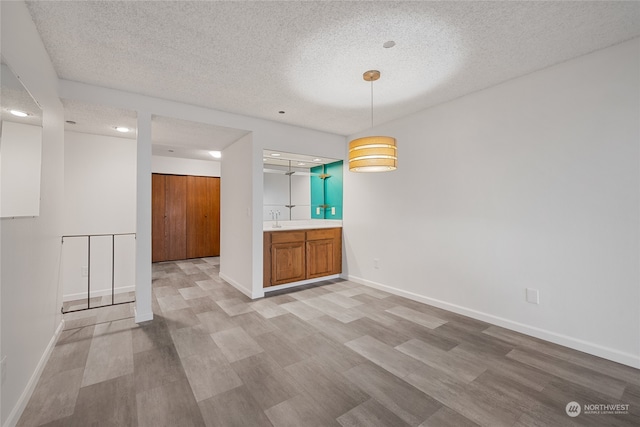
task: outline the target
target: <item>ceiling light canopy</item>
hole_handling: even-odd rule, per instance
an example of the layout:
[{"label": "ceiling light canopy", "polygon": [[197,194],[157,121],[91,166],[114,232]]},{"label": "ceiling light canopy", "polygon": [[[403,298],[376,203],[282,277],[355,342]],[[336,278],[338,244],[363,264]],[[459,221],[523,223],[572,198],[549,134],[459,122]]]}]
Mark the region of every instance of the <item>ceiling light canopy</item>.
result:
[{"label": "ceiling light canopy", "polygon": [[127,133],[131,130],[128,127],[118,126],[114,128],[116,129],[115,130],[122,133]]},{"label": "ceiling light canopy", "polygon": [[[397,148],[395,138],[387,136],[370,136],[352,140],[349,145],[349,170],[353,172],[383,172],[395,170],[397,167]],[[377,70],[368,70],[363,75],[363,80],[371,82],[371,125],[373,128],[373,81],[380,79],[380,72]]]}]

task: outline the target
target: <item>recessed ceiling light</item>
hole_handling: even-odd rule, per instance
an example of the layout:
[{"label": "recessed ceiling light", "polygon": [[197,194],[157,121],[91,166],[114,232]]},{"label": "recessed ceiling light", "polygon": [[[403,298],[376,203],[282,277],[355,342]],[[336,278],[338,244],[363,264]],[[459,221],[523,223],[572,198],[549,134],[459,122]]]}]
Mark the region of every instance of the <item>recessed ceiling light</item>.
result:
[{"label": "recessed ceiling light", "polygon": [[28,113],[18,110],[10,110],[10,113],[15,116],[20,117],[27,117],[28,115]]},{"label": "recessed ceiling light", "polygon": [[72,120],[71,120],[67,120],[66,123],[72,125],[78,124],[74,121]]},{"label": "recessed ceiling light", "polygon": [[397,44],[393,41],[392,40],[385,42],[383,45],[384,48],[391,48],[395,46]]},{"label": "recessed ceiling light", "polygon": [[130,131],[131,130],[127,127],[117,126],[119,127],[115,127],[115,130],[122,133],[126,133]]},{"label": "recessed ceiling light", "polygon": [[272,153],[271,156],[278,157],[282,155],[279,153]]},{"label": "recessed ceiling light", "polygon": [[210,151],[209,154],[213,157],[217,159],[221,158],[221,152],[219,151]]},{"label": "recessed ceiling light", "polygon": [[319,158],[314,158],[313,161],[316,162],[320,162],[323,160]]},{"label": "recessed ceiling light", "polygon": [[263,158],[263,162],[267,162],[269,160],[267,158]]},{"label": "recessed ceiling light", "polygon": [[296,165],[300,166],[304,166],[306,164],[304,162],[300,162]]}]

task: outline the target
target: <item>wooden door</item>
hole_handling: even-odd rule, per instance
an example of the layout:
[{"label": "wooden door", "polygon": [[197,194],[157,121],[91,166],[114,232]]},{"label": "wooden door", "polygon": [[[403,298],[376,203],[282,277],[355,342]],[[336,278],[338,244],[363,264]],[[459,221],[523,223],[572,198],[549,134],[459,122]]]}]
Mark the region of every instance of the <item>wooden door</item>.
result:
[{"label": "wooden door", "polygon": [[187,241],[186,237],[187,223],[187,176],[171,175],[166,175],[166,222],[165,228],[166,232],[165,249],[166,260],[178,260],[185,259],[187,255]]},{"label": "wooden door", "polygon": [[271,247],[271,269],[272,275],[270,284],[275,285],[293,282],[305,279],[305,241],[297,242],[275,243]]},{"label": "wooden door", "polygon": [[220,249],[220,178],[172,175],[152,174],[152,262],[212,256],[218,256]]},{"label": "wooden door", "polygon": [[166,258],[165,248],[166,244],[166,233],[165,229],[166,215],[166,179],[165,175],[153,174],[152,177],[152,262],[164,261]]},{"label": "wooden door", "polygon": [[335,259],[335,239],[323,239],[321,240],[306,241],[306,255],[307,259],[306,266],[306,278],[308,279],[325,276],[333,274],[336,269],[334,261]]},{"label": "wooden door", "polygon": [[190,258],[214,256],[218,256],[220,251],[220,178],[188,176],[187,181],[188,192],[187,201],[187,257]]},{"label": "wooden door", "polygon": [[206,252],[205,243],[206,239],[205,234],[206,223],[207,201],[206,181],[204,177],[188,176],[187,181],[188,194],[187,197],[187,258],[194,258],[206,256]]}]

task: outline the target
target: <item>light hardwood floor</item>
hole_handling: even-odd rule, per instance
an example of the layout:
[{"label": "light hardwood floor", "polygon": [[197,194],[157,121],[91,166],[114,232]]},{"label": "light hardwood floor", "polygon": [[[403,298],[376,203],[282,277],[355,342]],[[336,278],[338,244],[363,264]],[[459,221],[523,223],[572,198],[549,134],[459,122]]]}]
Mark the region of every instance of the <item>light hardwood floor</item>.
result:
[{"label": "light hardwood floor", "polygon": [[[154,321],[135,325],[130,304],[64,315],[67,323],[18,425],[23,426],[295,426],[572,426],[640,426],[640,371],[403,298],[346,281],[330,281],[252,301],[219,278],[218,258],[161,263],[153,265],[153,297]],[[629,404],[628,413],[619,415],[583,414],[569,418],[565,406],[573,401],[583,404]]]}]

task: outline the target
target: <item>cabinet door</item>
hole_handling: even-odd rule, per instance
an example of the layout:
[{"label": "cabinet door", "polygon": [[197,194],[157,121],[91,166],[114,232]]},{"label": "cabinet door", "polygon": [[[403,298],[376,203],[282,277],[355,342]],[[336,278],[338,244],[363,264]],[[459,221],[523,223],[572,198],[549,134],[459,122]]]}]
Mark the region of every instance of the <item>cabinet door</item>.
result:
[{"label": "cabinet door", "polygon": [[305,279],[305,241],[298,242],[278,243],[271,244],[271,262],[272,274],[271,283],[274,285],[293,282]]},{"label": "cabinet door", "polygon": [[186,247],[186,226],[187,222],[186,213],[186,201],[187,183],[186,176],[166,175],[166,213],[165,232],[166,236],[165,245],[165,250],[166,260],[178,260],[185,259],[187,254]]},{"label": "cabinet door", "polygon": [[335,262],[336,254],[335,239],[324,239],[320,240],[306,241],[306,249],[307,263],[306,278],[308,279],[330,275],[334,273],[336,269]]},{"label": "cabinet door", "polygon": [[309,230],[306,232],[307,248],[307,279],[342,273],[342,228],[329,228],[327,229],[319,229]]},{"label": "cabinet door", "polygon": [[166,232],[165,228],[166,216],[166,194],[165,175],[153,174],[152,177],[152,262],[164,261],[166,258],[165,248],[166,244]]}]

